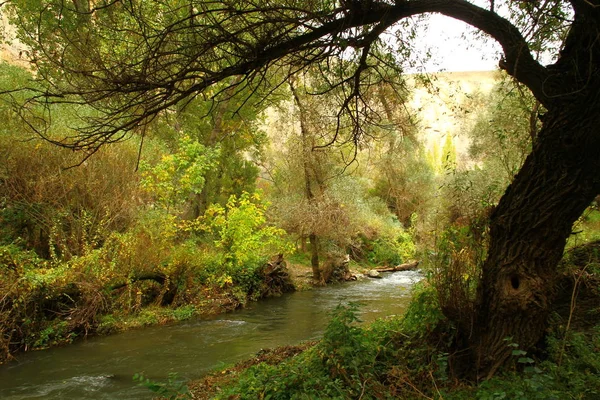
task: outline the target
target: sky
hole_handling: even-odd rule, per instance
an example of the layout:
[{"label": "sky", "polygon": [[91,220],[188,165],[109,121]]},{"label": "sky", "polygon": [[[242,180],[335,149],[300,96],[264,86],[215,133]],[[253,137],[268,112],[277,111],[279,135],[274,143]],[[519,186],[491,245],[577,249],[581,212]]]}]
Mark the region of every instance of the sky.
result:
[{"label": "sky", "polygon": [[[424,64],[425,71],[430,72],[447,71],[451,72],[468,71],[489,71],[496,70],[502,53],[500,45],[490,38],[486,41],[473,39],[474,29],[463,22],[438,14],[430,15],[428,29],[422,36],[423,48],[430,46],[432,51],[433,57],[430,61]],[[467,34],[466,39],[460,37]]]}]

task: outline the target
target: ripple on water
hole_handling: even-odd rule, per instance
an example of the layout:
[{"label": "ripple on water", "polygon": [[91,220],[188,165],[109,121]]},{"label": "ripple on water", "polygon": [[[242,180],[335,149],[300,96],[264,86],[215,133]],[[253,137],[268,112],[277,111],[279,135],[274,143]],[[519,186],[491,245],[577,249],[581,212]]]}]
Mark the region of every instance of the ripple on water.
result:
[{"label": "ripple on water", "polygon": [[338,304],[356,301],[364,304],[359,311],[361,319],[367,322],[374,319],[402,313],[410,298],[410,286],[423,277],[416,271],[383,274],[383,279],[367,280],[291,294],[250,304],[246,309],[213,318],[188,321],[177,325],[147,328],[107,337],[98,337],[69,346],[38,353],[24,354],[23,361],[0,367],[0,398],[12,400],[37,399],[53,400],[146,399],[152,397],[147,388],[139,387],[131,378],[141,371],[153,381],[165,381],[169,372],[176,372],[182,377],[194,377],[218,366],[235,362],[256,353],[259,349],[291,344],[320,337],[331,318],[331,312]]},{"label": "ripple on water", "polygon": [[98,392],[110,385],[111,375],[83,375],[81,376],[76,376],[66,379],[48,381],[43,386],[35,385],[23,385],[11,393],[14,399],[44,399],[52,395],[66,394],[73,390],[88,392]]}]

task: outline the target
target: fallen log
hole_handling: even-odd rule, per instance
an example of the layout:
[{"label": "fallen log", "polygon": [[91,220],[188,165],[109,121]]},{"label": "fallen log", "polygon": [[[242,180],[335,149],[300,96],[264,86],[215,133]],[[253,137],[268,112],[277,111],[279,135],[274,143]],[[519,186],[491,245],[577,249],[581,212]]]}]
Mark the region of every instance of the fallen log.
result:
[{"label": "fallen log", "polygon": [[379,272],[393,272],[406,271],[418,269],[417,268],[419,264],[419,261],[413,261],[415,262],[401,264],[396,266],[390,267],[384,267],[376,268],[375,270]]},{"label": "fallen log", "polygon": [[112,291],[120,289],[129,285],[136,282],[141,281],[151,280],[162,285],[164,284],[167,278],[165,274],[161,273],[147,273],[149,274],[144,274],[136,276],[131,277],[127,282],[115,284],[109,287],[109,290],[113,290]]}]

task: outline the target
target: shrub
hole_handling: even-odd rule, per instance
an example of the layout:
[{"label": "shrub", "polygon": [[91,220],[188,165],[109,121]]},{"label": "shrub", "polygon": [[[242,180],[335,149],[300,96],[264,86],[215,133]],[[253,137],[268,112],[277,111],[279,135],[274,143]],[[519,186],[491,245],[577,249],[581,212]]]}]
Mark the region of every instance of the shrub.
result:
[{"label": "shrub", "polygon": [[428,264],[431,282],[437,294],[439,307],[446,317],[464,326],[470,326],[474,313],[477,287],[480,279],[481,269],[486,253],[486,247],[480,238],[472,234],[471,228],[467,226],[460,227],[451,225],[442,232],[436,239],[437,248],[428,254]]},{"label": "shrub", "polygon": [[94,282],[94,278],[81,274],[68,263],[52,263],[41,259],[32,251],[22,250],[13,245],[0,246],[0,289],[3,294],[0,300],[0,347],[2,351],[0,361],[7,358],[16,350],[41,348],[71,340],[79,333],[85,333],[92,326],[97,315],[105,310],[105,297]]},{"label": "shrub", "polygon": [[0,136],[0,150],[5,156],[4,173],[0,175],[0,195],[3,199],[0,209],[0,217],[3,222],[0,234],[0,239],[5,243],[19,242],[36,251],[43,258],[61,260],[84,254],[88,250],[100,247],[107,234],[112,230],[123,231],[133,221],[138,203],[131,200],[139,198],[138,181],[135,169],[137,154],[135,142],[102,149],[78,168],[63,169],[80,163],[79,155],[46,142],[38,140],[25,140],[22,128]]},{"label": "shrub", "polygon": [[284,230],[267,225],[265,213],[268,205],[262,201],[258,193],[252,194],[244,193],[241,197],[231,196],[226,206],[212,205],[207,211],[204,217],[204,229],[213,235],[216,248],[221,254],[213,260],[222,263],[222,271],[214,278],[223,286],[230,282],[244,292],[251,295],[258,292],[262,279],[259,269],[271,256],[281,253],[291,253],[293,249],[292,245],[286,241]]},{"label": "shrub", "polygon": [[368,254],[368,259],[371,263],[389,265],[398,265],[414,257],[416,249],[411,237],[407,232],[401,232],[395,237],[382,237],[373,241],[371,245],[372,249]]}]

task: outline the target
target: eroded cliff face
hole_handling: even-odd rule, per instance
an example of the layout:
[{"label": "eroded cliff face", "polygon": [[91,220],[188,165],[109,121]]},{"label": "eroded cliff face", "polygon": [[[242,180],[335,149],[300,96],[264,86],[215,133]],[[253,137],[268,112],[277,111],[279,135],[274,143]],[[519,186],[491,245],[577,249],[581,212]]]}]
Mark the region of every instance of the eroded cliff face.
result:
[{"label": "eroded cliff face", "polygon": [[419,121],[421,136],[426,148],[431,149],[435,146],[442,148],[446,135],[451,135],[459,157],[466,158],[470,141],[466,134],[472,127],[478,112],[482,111],[485,105],[484,99],[503,76],[500,71],[468,71],[464,72],[444,72],[430,74],[431,85],[422,84],[412,76],[407,80],[414,90],[411,105]]}]

